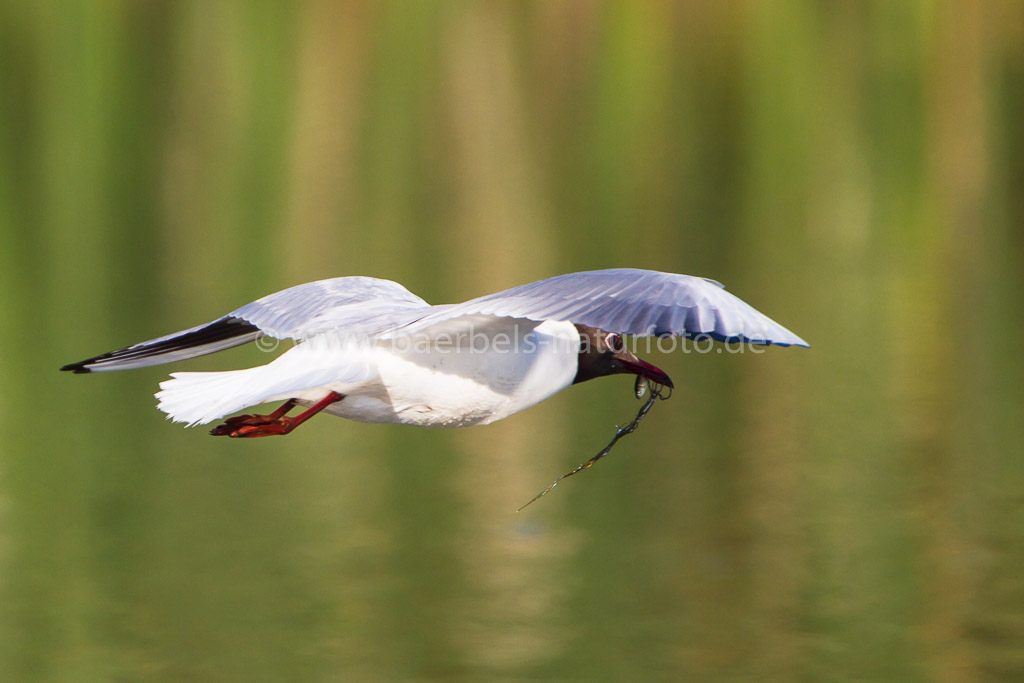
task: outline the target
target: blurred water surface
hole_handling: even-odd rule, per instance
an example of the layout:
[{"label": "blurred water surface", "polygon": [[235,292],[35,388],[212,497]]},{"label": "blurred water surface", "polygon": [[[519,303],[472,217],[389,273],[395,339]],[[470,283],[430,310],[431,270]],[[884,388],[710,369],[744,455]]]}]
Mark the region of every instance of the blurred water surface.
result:
[{"label": "blurred water surface", "polygon": [[[3,2],[0,15],[0,681],[812,680],[977,681],[1024,679],[1024,375],[1017,345],[1024,331],[1024,5],[1018,2],[374,2]],[[449,432],[365,425],[321,417],[284,439],[224,440],[166,423],[151,398],[165,368],[83,377],[56,373],[63,363],[212,319],[266,293],[315,278],[360,274],[396,279],[434,303],[455,301],[564,272],[625,265],[710,276],[812,342],[812,350],[772,349],[762,354],[650,354],[679,388],[607,459],[517,515],[515,509],[560,474],[595,453],[638,408],[625,377],[586,383],[497,425]],[[268,360],[255,347],[182,364],[190,370],[243,367]]]}]

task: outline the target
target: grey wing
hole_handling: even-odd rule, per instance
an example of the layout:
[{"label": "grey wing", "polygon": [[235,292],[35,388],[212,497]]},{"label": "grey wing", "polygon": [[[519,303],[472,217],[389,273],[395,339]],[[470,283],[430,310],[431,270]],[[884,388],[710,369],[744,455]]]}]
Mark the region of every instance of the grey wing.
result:
[{"label": "grey wing", "polygon": [[83,373],[119,370],[156,365],[199,356],[251,342],[261,336],[301,340],[323,331],[350,328],[355,330],[372,321],[417,309],[427,309],[429,305],[398,283],[376,278],[353,276],[323,280],[296,286],[267,296],[246,305],[210,323],[146,341],[65,366],[61,370]]},{"label": "grey wing", "polygon": [[636,335],[677,335],[693,338],[707,337],[720,341],[807,346],[807,342],[730,293],[720,284],[708,279],[678,274],[636,269],[611,269],[568,274],[528,284],[454,305],[441,307],[406,328],[405,332],[412,332],[446,320],[466,315],[479,314],[540,320],[565,320],[618,333]]}]

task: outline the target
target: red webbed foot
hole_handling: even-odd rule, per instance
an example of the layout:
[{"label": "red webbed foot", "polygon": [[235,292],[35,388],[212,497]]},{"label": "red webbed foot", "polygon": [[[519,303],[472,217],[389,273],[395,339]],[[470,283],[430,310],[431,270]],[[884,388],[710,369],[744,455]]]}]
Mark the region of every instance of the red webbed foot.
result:
[{"label": "red webbed foot", "polygon": [[211,429],[210,434],[216,436],[228,436],[234,438],[254,438],[267,436],[288,434],[302,423],[328,406],[343,399],[344,395],[332,391],[323,399],[302,413],[294,417],[289,417],[285,414],[297,404],[297,399],[290,399],[271,414],[267,415],[242,415],[229,418],[222,424]]}]

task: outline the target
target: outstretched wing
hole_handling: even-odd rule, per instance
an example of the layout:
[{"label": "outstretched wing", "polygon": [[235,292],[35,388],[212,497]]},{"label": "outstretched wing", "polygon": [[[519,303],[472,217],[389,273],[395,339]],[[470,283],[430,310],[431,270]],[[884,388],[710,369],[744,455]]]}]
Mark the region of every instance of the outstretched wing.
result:
[{"label": "outstretched wing", "polygon": [[428,304],[401,285],[392,281],[367,277],[352,276],[323,280],[296,286],[267,296],[246,305],[210,323],[147,341],[64,366],[61,370],[82,373],[118,370],[156,365],[203,355],[250,342],[261,336],[302,340],[323,331],[357,327],[365,322],[396,313],[428,308]]},{"label": "outstretched wing", "polygon": [[435,306],[432,312],[403,329],[402,333],[412,333],[443,321],[463,316],[478,314],[541,320],[564,320],[613,332],[642,336],[651,335],[677,335],[693,338],[709,337],[719,341],[808,346],[807,342],[728,292],[719,283],[699,277],[637,269],[611,269],[568,274],[524,285],[450,306]]}]

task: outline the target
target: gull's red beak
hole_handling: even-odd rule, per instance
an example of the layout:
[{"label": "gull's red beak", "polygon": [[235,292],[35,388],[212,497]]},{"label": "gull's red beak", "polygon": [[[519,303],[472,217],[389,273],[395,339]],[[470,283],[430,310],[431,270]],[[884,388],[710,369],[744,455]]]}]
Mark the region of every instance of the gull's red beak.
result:
[{"label": "gull's red beak", "polygon": [[625,371],[644,377],[657,384],[663,385],[673,389],[674,385],[671,379],[666,373],[656,366],[638,358],[627,351],[620,354],[616,354],[615,358],[623,367]]}]

